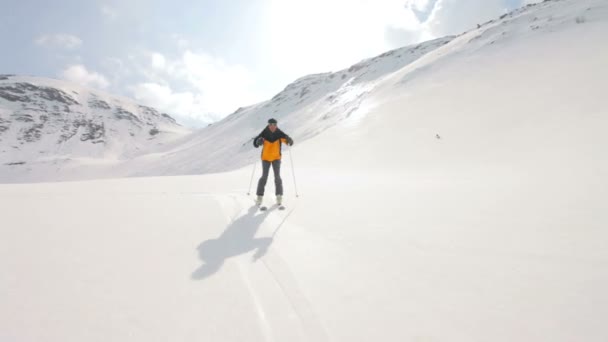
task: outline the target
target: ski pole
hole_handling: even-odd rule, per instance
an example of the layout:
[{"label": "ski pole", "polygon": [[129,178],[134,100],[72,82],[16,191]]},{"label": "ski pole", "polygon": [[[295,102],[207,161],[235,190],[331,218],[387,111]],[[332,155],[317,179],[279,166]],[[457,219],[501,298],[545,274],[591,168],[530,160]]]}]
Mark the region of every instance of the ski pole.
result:
[{"label": "ski pole", "polygon": [[253,165],[253,169],[252,170],[250,182],[249,189],[247,193],[247,195],[250,195],[252,183],[253,183],[254,173],[255,175],[255,169],[257,165],[257,159],[256,159]]},{"label": "ski pole", "polygon": [[289,152],[292,170],[292,174],[293,178],[295,191],[296,193],[296,197],[300,197],[299,196],[297,188],[295,173],[294,165],[293,160],[292,154],[293,148],[290,147]]}]

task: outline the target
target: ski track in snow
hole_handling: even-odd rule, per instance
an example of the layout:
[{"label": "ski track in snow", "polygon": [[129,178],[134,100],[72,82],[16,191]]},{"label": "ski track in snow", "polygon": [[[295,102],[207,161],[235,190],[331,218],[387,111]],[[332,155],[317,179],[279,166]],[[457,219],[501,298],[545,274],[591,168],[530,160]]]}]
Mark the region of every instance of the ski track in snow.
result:
[{"label": "ski track in snow", "polygon": [[257,315],[259,322],[260,329],[264,337],[265,341],[270,342],[276,341],[273,337],[273,330],[266,316],[266,314],[260,299],[252,285],[249,277],[246,273],[245,267],[241,261],[237,261],[237,266],[240,277],[245,285],[248,291],[256,309]]},{"label": "ski track in snow", "polygon": [[[314,311],[309,301],[300,289],[287,264],[278,251],[270,245],[265,255],[258,260],[248,261],[241,256],[236,259],[236,268],[242,281],[249,293],[256,310],[259,327],[266,341],[282,341],[287,339],[274,336],[287,331],[291,333],[297,332],[298,340],[303,341],[329,341],[326,331],[317,315]],[[247,207],[253,205],[250,199],[234,195],[228,196],[216,195],[230,226],[233,222],[247,213]],[[271,240],[275,238],[280,229],[288,228],[287,218],[295,209],[295,202],[292,208],[282,212],[272,210],[272,205],[265,214],[258,211],[257,215],[267,215],[264,223],[257,235],[264,235],[271,231],[267,227],[277,227],[272,230]],[[277,294],[281,295],[284,299],[279,316],[289,318],[289,324],[279,326],[272,323],[267,312],[269,307],[276,306],[277,298],[271,296],[272,302],[265,302],[260,292],[268,291],[272,286],[279,290]],[[263,267],[252,268],[258,261]]]}]

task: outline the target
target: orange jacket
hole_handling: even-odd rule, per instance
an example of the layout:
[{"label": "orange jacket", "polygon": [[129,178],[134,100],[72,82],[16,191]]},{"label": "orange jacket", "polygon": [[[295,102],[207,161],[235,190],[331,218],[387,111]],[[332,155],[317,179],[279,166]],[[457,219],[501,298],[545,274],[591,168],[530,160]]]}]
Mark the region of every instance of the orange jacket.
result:
[{"label": "orange jacket", "polygon": [[267,126],[254,140],[254,145],[256,148],[258,147],[257,142],[258,138],[263,138],[261,158],[264,161],[268,161],[270,162],[281,159],[281,153],[282,143],[287,143],[292,139],[278,128],[277,128],[273,134]]}]

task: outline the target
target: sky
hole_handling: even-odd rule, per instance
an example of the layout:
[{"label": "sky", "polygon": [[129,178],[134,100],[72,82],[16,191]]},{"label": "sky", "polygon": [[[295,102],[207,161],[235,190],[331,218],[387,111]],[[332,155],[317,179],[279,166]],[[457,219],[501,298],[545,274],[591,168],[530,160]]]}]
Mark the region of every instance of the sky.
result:
[{"label": "sky", "polygon": [[536,0],[363,0],[176,0],[172,1],[146,0],[58,0],[54,1],[30,0],[3,0],[0,15],[0,74],[28,75],[63,79],[130,98],[168,113],[186,126],[200,127],[221,119],[239,108],[269,99],[296,79],[309,74],[341,70],[364,59],[376,56],[388,50],[447,35],[461,33],[481,23]]}]

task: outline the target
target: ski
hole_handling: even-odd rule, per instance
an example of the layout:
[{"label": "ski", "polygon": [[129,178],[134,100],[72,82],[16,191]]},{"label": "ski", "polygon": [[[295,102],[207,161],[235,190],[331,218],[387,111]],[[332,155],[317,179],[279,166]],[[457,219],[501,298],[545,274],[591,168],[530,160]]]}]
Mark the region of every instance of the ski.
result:
[{"label": "ski", "polygon": [[285,206],[281,205],[274,205],[270,207],[270,208],[266,206],[259,206],[259,210],[262,211],[268,211],[266,210],[277,208],[279,210],[285,210],[286,208]]},{"label": "ski", "polygon": [[265,205],[264,205],[260,202],[258,202],[254,200],[255,206],[257,206],[260,212],[261,211],[266,211],[270,209],[275,209],[275,208],[282,211],[283,210],[287,209],[286,208],[282,203],[276,203],[272,205],[269,207]]}]

